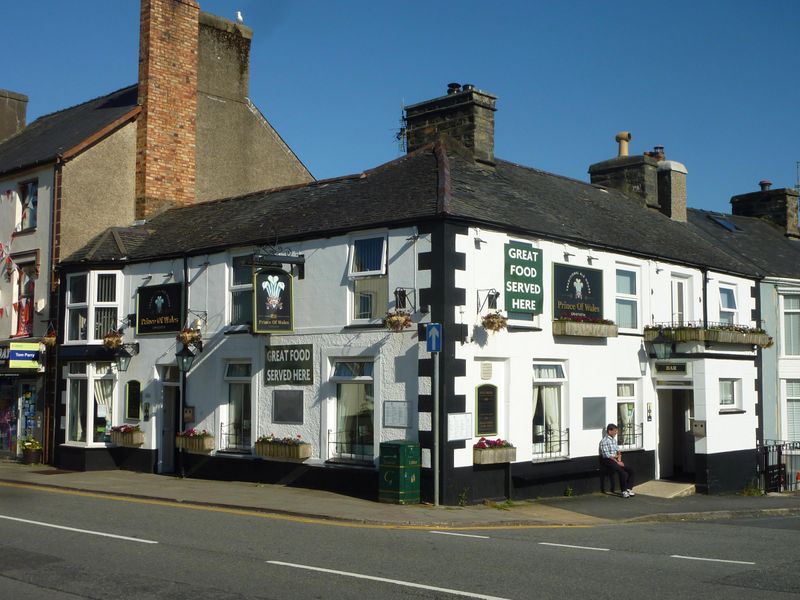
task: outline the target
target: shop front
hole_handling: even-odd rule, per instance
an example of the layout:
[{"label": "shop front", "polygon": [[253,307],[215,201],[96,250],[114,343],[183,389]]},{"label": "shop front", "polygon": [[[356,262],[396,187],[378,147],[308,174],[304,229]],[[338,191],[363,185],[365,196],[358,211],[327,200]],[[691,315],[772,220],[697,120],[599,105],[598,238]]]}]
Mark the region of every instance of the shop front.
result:
[{"label": "shop front", "polygon": [[18,441],[30,437],[43,444],[43,406],[42,389],[43,383],[40,346],[38,340],[21,342],[9,341],[0,341],[0,455],[15,457],[19,454]]}]

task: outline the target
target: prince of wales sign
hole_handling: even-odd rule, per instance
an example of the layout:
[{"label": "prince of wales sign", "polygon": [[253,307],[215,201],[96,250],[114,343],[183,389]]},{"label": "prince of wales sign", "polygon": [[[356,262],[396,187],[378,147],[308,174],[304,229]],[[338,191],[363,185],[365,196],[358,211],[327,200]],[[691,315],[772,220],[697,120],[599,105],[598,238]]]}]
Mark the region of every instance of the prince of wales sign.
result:
[{"label": "prince of wales sign", "polygon": [[292,277],[290,273],[278,268],[268,268],[257,271],[254,275],[254,333],[288,332],[293,331],[293,310]]}]

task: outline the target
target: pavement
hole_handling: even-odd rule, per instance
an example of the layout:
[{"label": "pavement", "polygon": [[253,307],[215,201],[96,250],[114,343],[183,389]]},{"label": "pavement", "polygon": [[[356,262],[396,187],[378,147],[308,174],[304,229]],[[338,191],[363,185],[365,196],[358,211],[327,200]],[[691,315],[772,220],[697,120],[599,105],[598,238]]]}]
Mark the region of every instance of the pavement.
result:
[{"label": "pavement", "polygon": [[434,506],[430,504],[404,505],[381,503],[324,491],[267,484],[205,480],[118,470],[80,472],[59,470],[46,465],[25,465],[9,459],[0,459],[0,500],[5,487],[36,487],[62,493],[122,498],[135,502],[179,503],[184,507],[252,512],[279,518],[344,525],[463,529],[511,527],[588,526],[638,522],[709,520],[765,516],[800,516],[800,493],[788,493],[753,496],[736,494],[711,496],[692,494],[693,486],[663,481],[651,481],[634,488],[637,496],[627,499],[611,494],[596,494],[460,507]]}]

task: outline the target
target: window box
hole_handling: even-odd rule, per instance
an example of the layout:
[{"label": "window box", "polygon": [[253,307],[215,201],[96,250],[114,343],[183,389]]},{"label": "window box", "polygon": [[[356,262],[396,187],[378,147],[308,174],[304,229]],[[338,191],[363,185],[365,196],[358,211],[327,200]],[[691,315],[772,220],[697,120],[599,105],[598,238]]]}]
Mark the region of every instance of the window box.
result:
[{"label": "window box", "polygon": [[132,447],[138,447],[144,444],[144,432],[140,431],[123,432],[119,431],[111,431],[111,442],[117,446]]},{"label": "window box", "polygon": [[176,438],[176,448],[185,450],[186,452],[196,454],[209,454],[214,450],[215,446],[214,438],[211,436],[182,436],[178,435]]},{"label": "window box", "polygon": [[294,444],[289,445],[277,442],[258,441],[255,445],[255,452],[258,456],[283,460],[305,460],[310,458],[312,449],[311,444],[306,443]]},{"label": "window box", "polygon": [[508,463],[516,461],[516,447],[499,447],[495,448],[473,448],[473,464],[489,464]]},{"label": "window box", "polygon": [[577,321],[559,320],[553,320],[553,335],[562,336],[605,337],[618,337],[618,328],[616,324]]},{"label": "window box", "polygon": [[657,337],[660,331],[675,342],[709,342],[723,344],[757,345],[763,348],[770,347],[773,343],[772,338],[764,331],[743,326],[739,327],[724,328],[684,327],[667,327],[662,328],[656,327],[647,327],[644,331],[644,341],[651,341]]}]

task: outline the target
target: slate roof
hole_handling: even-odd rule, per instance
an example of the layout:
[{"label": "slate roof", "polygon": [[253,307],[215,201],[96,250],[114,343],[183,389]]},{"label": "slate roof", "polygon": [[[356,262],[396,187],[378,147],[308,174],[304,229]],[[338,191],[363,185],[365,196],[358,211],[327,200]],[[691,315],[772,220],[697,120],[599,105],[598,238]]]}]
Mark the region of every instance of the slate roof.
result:
[{"label": "slate roof", "polygon": [[[704,236],[713,241],[722,249],[742,261],[746,261],[754,265],[761,275],[800,279],[800,239],[786,237],[784,228],[764,219],[753,217],[738,216],[694,209],[689,209],[687,222]],[[720,218],[736,227],[733,231],[720,224]]]},{"label": "slate roof", "polygon": [[137,106],[138,85],[133,85],[73,107],[40,117],[31,123],[23,130],[0,144],[0,175],[26,168],[34,167],[54,161],[58,155],[72,148],[123,116]]},{"label": "slate roof", "polygon": [[66,264],[78,262],[146,261],[160,258],[217,251],[232,247],[321,237],[375,227],[417,223],[426,220],[447,217],[478,226],[595,247],[644,257],[681,263],[749,276],[757,275],[759,268],[713,243],[700,227],[674,221],[621,192],[499,160],[493,169],[476,163],[453,148],[439,142],[362,174],[166,210],[140,227],[114,229],[115,237],[107,232],[65,260]]}]

